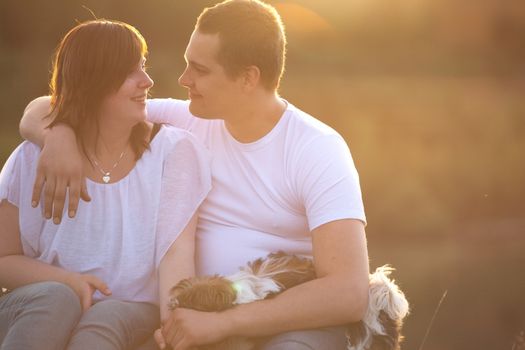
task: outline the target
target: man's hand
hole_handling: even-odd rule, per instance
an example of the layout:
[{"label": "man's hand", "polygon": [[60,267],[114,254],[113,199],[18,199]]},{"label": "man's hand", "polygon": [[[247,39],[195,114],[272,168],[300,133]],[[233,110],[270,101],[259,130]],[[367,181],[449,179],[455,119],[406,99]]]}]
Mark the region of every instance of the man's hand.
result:
[{"label": "man's hand", "polygon": [[76,293],[79,298],[83,311],[85,311],[92,306],[92,297],[96,290],[98,290],[102,293],[107,296],[111,295],[111,292],[106,283],[101,280],[95,276],[87,274],[71,273],[66,283]]},{"label": "man's hand", "polygon": [[228,331],[228,323],[223,316],[224,312],[220,313],[212,312],[201,312],[193,310],[180,308],[173,311],[167,321],[162,325],[161,334],[155,333],[155,339],[160,348],[164,349],[166,345],[170,344],[173,350],[186,350],[191,348],[197,346],[219,342],[229,336]]},{"label": "man's hand", "polygon": [[69,199],[68,214],[71,218],[75,216],[80,198],[86,201],[91,200],[87,191],[85,179],[83,175],[82,157],[78,149],[75,135],[72,129],[65,125],[57,125],[48,131],[38,163],[36,179],[34,184],[32,196],[32,203],[33,207],[37,206],[40,200],[42,189],[44,190],[44,216],[48,219],[53,218],[54,224],[59,224],[61,220],[66,196],[66,191],[69,187]]}]

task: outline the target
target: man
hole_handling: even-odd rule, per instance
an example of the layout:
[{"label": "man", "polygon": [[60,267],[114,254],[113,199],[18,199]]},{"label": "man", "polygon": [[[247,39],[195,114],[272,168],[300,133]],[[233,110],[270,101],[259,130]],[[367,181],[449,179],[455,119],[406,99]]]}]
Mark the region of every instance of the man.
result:
[{"label": "man", "polygon": [[[187,67],[178,81],[189,91],[189,101],[153,100],[148,102],[149,118],[154,121],[164,121],[189,130],[205,143],[212,153],[213,188],[201,209],[197,234],[196,262],[198,274],[230,274],[247,262],[279,250],[314,257],[317,279],[288,290],[273,299],[242,305],[220,313],[206,313],[177,308],[155,336],[161,347],[167,344],[178,350],[215,342],[234,335],[262,337],[261,349],[345,349],[344,328],[334,326],[360,320],[366,309],[368,294],[368,260],[364,228],[365,220],[358,178],[349,150],[341,136],[333,130],[279,97],[277,91],[284,65],[286,39],[280,17],[274,8],[257,0],[230,0],[204,10],[198,19],[185,53]],[[69,186],[68,214],[74,216],[79,195],[88,200],[88,195],[81,188],[81,168],[76,159],[75,139],[68,127],[62,124],[44,132],[41,117],[49,109],[49,99],[40,97],[29,105],[21,124],[22,135],[44,145],[32,201],[37,202],[44,184],[45,216],[60,222],[67,188]]]}]

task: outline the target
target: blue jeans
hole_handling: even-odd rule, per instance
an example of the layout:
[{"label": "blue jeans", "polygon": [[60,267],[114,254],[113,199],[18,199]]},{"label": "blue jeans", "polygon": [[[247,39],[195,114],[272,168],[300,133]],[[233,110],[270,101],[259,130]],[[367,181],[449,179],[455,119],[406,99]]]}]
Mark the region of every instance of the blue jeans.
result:
[{"label": "blue jeans", "polygon": [[159,317],[158,306],[146,303],[126,302],[114,300],[106,300],[95,304],[83,314],[78,297],[68,286],[55,282],[42,282],[28,285],[18,288],[0,298],[0,350],[27,350],[31,349],[48,350],[57,350],[64,349],[79,350],[84,349],[95,350],[126,349],[134,347],[144,341],[158,327]]}]

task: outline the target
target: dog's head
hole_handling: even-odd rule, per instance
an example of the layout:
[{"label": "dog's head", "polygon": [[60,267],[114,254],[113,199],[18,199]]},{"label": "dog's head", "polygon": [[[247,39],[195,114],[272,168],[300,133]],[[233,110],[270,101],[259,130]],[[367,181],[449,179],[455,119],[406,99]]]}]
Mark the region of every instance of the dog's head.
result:
[{"label": "dog's head", "polygon": [[214,311],[220,311],[233,307],[236,297],[236,292],[230,281],[222,277],[217,276],[195,277],[182,280],[170,290],[170,309],[174,309],[178,307],[187,308],[196,310],[209,312]]}]

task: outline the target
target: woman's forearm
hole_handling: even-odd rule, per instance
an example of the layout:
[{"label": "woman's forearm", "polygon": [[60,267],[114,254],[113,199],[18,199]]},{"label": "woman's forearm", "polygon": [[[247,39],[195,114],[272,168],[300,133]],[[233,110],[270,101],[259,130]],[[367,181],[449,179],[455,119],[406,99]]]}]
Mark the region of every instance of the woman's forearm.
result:
[{"label": "woman's forearm", "polygon": [[2,286],[11,290],[28,284],[45,281],[55,281],[69,285],[72,277],[72,273],[66,270],[37,260],[32,258],[21,255],[8,255],[6,256],[0,257],[0,279]]},{"label": "woman's forearm", "polygon": [[166,320],[169,315],[169,291],[182,279],[195,276],[194,252],[195,248],[195,232],[197,220],[197,214],[195,214],[184,230],[170,248],[161,261],[159,268],[159,293],[161,321]]}]

